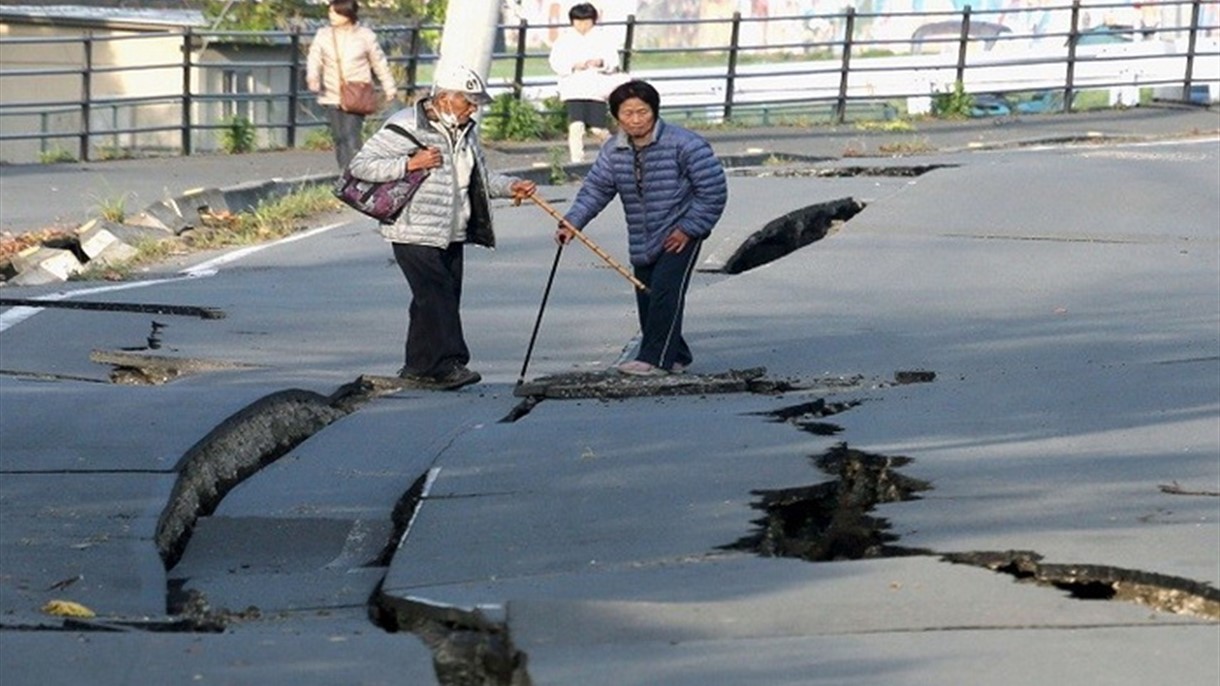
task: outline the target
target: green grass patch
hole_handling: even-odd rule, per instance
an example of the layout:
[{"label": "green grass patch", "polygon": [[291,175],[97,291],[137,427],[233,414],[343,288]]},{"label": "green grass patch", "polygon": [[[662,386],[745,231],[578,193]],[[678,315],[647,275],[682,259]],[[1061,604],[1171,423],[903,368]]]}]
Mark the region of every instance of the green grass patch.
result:
[{"label": "green grass patch", "polygon": [[130,193],[124,193],[116,196],[95,197],[95,209],[100,217],[108,222],[117,223],[122,223],[126,217],[126,203]]},{"label": "green grass patch", "polygon": [[969,117],[974,100],[972,95],[966,92],[962,81],[956,81],[952,91],[946,92],[938,92],[933,95],[932,112],[934,116],[947,119],[963,119]]},{"label": "green grass patch", "polygon": [[173,257],[200,251],[259,244],[288,236],[305,228],[303,220],[340,209],[341,205],[333,195],[329,186],[314,185],[304,187],[279,198],[262,202],[252,210],[232,215],[210,216],[204,220],[203,225],[176,237],[161,239],[145,239],[133,245],[137,252],[133,258],[122,264],[99,267],[86,266],[85,270],[73,278],[85,280],[122,280],[141,267],[163,262]]},{"label": "green grass patch", "polygon": [[117,145],[103,145],[97,147],[94,154],[95,159],[102,161],[109,161],[131,159],[135,157],[134,153],[128,148]]},{"label": "green grass patch", "polygon": [[925,138],[917,137],[913,137],[909,140],[888,142],[879,144],[877,150],[884,155],[897,156],[903,156],[923,154],[936,151],[936,148]]},{"label": "green grass patch", "polygon": [[255,148],[255,131],[253,123],[247,118],[234,116],[225,119],[221,131],[221,146],[228,154],[240,154],[252,152]]},{"label": "green grass patch", "polygon": [[482,117],[482,129],[488,140],[498,141],[503,140],[521,141],[526,140],[549,140],[560,136],[567,130],[566,112],[558,98],[549,98],[538,106],[528,101],[516,100],[511,93],[502,93],[493,100]]},{"label": "green grass patch", "polygon": [[261,202],[252,210],[210,222],[184,235],[184,239],[190,247],[198,249],[211,249],[256,244],[284,237],[301,230],[301,220],[339,209],[340,203],[333,195],[329,186],[306,186],[297,191],[276,199]]},{"label": "green grass patch", "polygon": [[891,132],[911,132],[916,130],[910,121],[903,119],[894,119],[883,121],[866,121],[862,120],[855,123],[855,128],[866,131]]},{"label": "green grass patch", "polygon": [[75,162],[76,158],[69,150],[57,145],[39,152],[39,162],[42,164],[54,164]]},{"label": "green grass patch", "polygon": [[303,141],[302,146],[304,149],[317,151],[334,150],[334,140],[328,127],[312,128]]}]

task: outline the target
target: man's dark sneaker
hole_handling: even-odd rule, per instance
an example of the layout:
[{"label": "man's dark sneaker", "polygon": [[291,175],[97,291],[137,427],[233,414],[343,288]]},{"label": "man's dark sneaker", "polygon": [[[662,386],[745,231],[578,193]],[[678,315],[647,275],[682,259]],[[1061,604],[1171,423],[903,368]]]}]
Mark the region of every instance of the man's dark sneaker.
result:
[{"label": "man's dark sneaker", "polygon": [[435,382],[438,388],[446,390],[455,390],[462,387],[479,382],[482,379],[480,374],[469,369],[463,365],[458,365],[445,375],[435,378]]},{"label": "man's dark sneaker", "polygon": [[441,390],[446,389],[444,385],[440,383],[436,377],[407,371],[406,367],[402,367],[397,373],[397,377],[402,380],[402,386],[405,388],[412,388],[424,390]]},{"label": "man's dark sneaker", "polygon": [[399,382],[397,385],[402,388],[407,388],[423,390],[444,390],[444,388],[435,378],[412,374],[398,375]]},{"label": "man's dark sneaker", "polygon": [[397,372],[396,376],[401,379],[412,384],[424,386],[425,385],[435,385],[435,377],[409,372],[405,366]]},{"label": "man's dark sneaker", "polygon": [[455,390],[464,386],[476,383],[481,380],[481,375],[469,369],[462,365],[458,365],[445,374],[435,376],[418,374],[407,371],[405,367],[399,370],[397,375],[403,382],[403,387],[408,387],[427,390]]}]

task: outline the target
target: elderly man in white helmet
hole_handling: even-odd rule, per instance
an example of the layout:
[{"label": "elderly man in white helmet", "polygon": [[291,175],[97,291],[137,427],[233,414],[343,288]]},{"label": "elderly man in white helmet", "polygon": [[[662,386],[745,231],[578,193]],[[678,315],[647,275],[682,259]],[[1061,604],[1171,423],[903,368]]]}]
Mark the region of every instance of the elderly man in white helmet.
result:
[{"label": "elderly man in white helmet", "polygon": [[473,114],[489,99],[483,79],[474,71],[461,65],[438,68],[430,94],[392,116],[365,144],[349,165],[354,176],[371,181],[387,181],[405,176],[409,171],[428,170],[430,174],[394,223],[381,225],[381,233],[392,245],[394,256],[407,280],[412,297],[409,307],[404,364],[398,376],[421,388],[451,390],[480,381],[480,375],[467,367],[471,356],[462,329],[460,310],[465,243],[472,243],[490,248],[495,246],[490,197],[525,199],[536,191],[533,182],[488,171]]}]

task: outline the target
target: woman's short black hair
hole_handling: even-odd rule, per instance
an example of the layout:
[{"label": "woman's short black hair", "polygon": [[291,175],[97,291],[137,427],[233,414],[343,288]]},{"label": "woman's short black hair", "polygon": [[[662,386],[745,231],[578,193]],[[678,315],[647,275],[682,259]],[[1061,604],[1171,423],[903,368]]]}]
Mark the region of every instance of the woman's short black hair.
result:
[{"label": "woman's short black hair", "polygon": [[655,117],[659,116],[660,98],[658,91],[650,84],[641,80],[631,80],[615,88],[608,97],[608,103],[612,116],[617,120],[620,107],[625,100],[632,98],[638,98],[648,105]]},{"label": "woman's short black hair", "polygon": [[331,9],[338,14],[347,18],[353,22],[358,21],[358,4],[357,0],[330,0],[329,4]]},{"label": "woman's short black hair", "polygon": [[578,20],[593,20],[595,23],[599,17],[597,9],[591,3],[580,3],[572,6],[568,12],[570,22],[574,22]]}]

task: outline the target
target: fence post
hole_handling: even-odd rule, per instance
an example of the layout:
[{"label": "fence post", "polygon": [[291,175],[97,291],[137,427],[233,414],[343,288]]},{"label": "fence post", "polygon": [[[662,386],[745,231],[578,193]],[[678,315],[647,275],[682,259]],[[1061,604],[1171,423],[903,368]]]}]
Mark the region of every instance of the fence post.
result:
[{"label": "fence post", "polygon": [[724,121],[731,121],[739,47],[741,16],[740,12],[734,12],[732,18],[729,55],[728,56],[728,69],[725,90],[725,99],[723,117]]},{"label": "fence post", "polygon": [[1193,0],[1192,5],[1191,23],[1188,35],[1188,45],[1184,78],[1182,100],[1188,103],[1192,102],[1191,92],[1192,88],[1194,60],[1197,47],[1197,37],[1200,25],[1201,11],[1201,0]]},{"label": "fence post", "polygon": [[1076,59],[1076,49],[1079,37],[1080,0],[1073,0],[1068,41],[1068,49],[1064,91],[1063,102],[1063,112],[1068,114],[1071,110],[1074,97],[1074,75]]},{"label": "fence post", "polygon": [[181,146],[184,156],[190,156],[192,152],[192,141],[191,137],[193,100],[191,90],[191,74],[192,62],[191,58],[192,42],[192,28],[186,26],[183,30],[182,61],[182,95],[181,118]]},{"label": "fence post", "polygon": [[964,83],[967,54],[970,38],[971,15],[972,9],[970,5],[965,5],[963,8],[962,20],[960,32],[956,70],[955,83],[962,83],[964,88]]},{"label": "fence post", "polygon": [[633,14],[627,16],[626,27],[622,52],[622,71],[626,73],[630,72],[631,61],[634,39],[634,35],[636,23],[636,16]]},{"label": "fence post", "polygon": [[840,124],[844,123],[846,118],[847,97],[850,63],[853,41],[855,17],[855,7],[848,6],[846,12],[843,45],[843,53],[841,65],[841,73],[838,97],[836,103],[836,121]]},{"label": "fence post", "polygon": [[288,114],[286,142],[287,147],[290,151],[296,147],[297,119],[297,108],[299,104],[300,59],[300,29],[299,25],[294,25],[291,30],[290,40],[291,52],[292,57],[289,72],[290,83],[288,101]]},{"label": "fence post", "polygon": [[39,153],[44,154],[48,152],[48,143],[49,139],[46,134],[50,133],[50,124],[49,119],[50,115],[44,111],[39,113],[39,132],[43,135],[38,138],[39,144]]},{"label": "fence post", "polygon": [[93,31],[86,31],[84,37],[82,45],[83,51],[83,64],[81,88],[81,115],[82,121],[79,142],[79,159],[84,162],[89,160],[89,144],[91,135],[91,108],[92,90],[91,85],[93,65]]},{"label": "fence post", "polygon": [[524,64],[526,53],[526,38],[528,23],[527,18],[521,18],[518,27],[516,52],[514,66],[513,90],[514,100],[519,102],[522,96],[524,75]]},{"label": "fence post", "polygon": [[416,18],[410,27],[410,36],[407,50],[406,71],[407,87],[408,100],[411,93],[416,90],[418,79],[418,65],[421,49],[421,22]]}]

